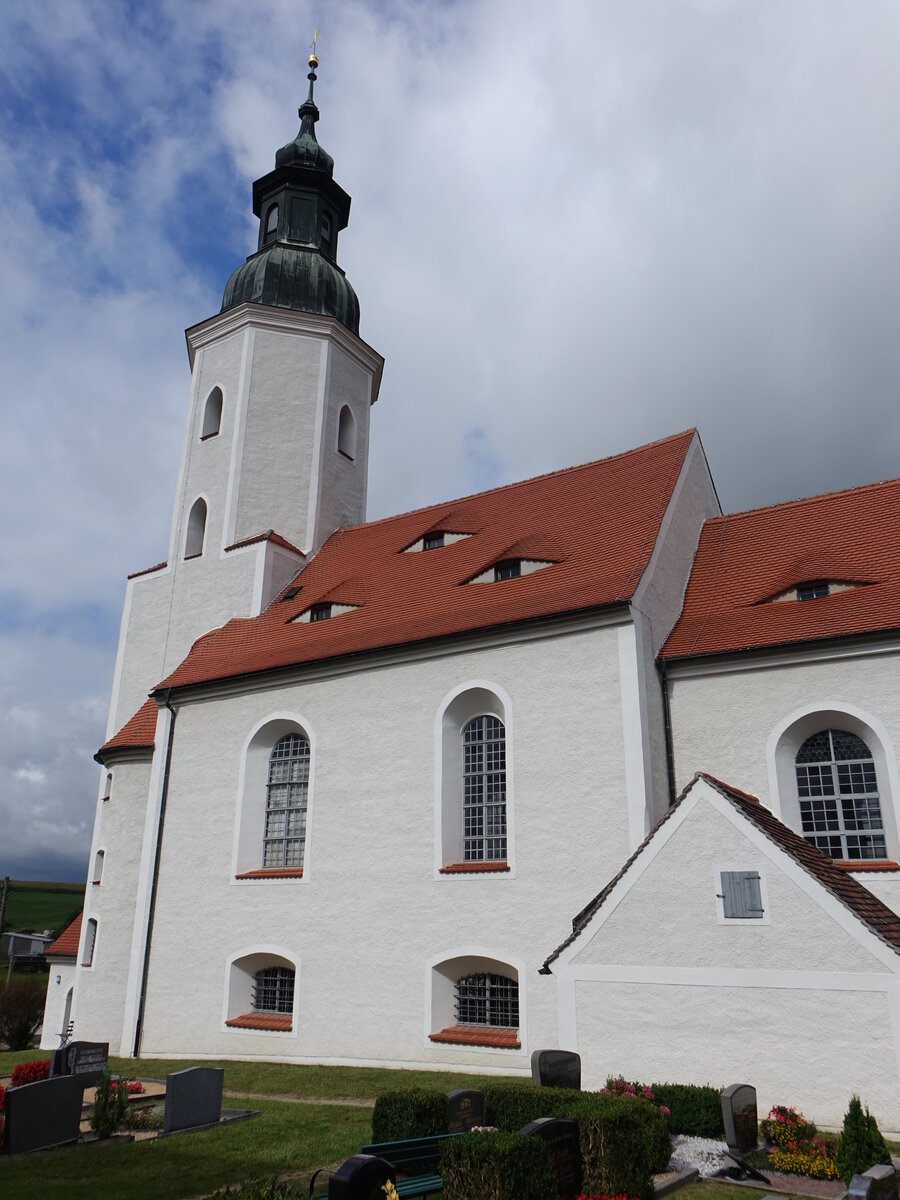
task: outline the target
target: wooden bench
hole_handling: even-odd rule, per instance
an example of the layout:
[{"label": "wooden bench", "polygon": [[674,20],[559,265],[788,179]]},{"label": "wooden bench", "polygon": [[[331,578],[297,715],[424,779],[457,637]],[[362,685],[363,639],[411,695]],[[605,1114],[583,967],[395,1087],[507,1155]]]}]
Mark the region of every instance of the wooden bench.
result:
[{"label": "wooden bench", "polygon": [[443,1189],[443,1181],[437,1171],[442,1141],[460,1135],[453,1133],[400,1141],[372,1144],[362,1147],[360,1153],[375,1155],[389,1162],[403,1178],[398,1180],[396,1188],[399,1197],[424,1197],[441,1193]]}]

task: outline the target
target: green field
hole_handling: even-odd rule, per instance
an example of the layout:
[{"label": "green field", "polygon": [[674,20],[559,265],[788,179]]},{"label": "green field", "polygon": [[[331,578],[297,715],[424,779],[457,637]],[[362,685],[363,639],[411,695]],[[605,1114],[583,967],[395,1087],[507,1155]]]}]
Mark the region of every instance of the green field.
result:
[{"label": "green field", "polygon": [[11,880],[2,932],[31,929],[41,934],[46,929],[59,933],[82,909],[84,893],[84,884],[32,882],[23,882]]}]

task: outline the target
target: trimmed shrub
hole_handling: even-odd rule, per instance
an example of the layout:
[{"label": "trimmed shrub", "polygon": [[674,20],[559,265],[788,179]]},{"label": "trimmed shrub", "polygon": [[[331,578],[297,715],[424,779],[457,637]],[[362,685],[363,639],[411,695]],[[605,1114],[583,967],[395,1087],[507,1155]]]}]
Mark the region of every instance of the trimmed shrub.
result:
[{"label": "trimmed shrub", "polygon": [[17,1051],[29,1049],[34,1034],[40,1025],[43,1017],[46,987],[32,981],[14,978],[0,990],[0,1042],[4,1042],[10,1050]]},{"label": "trimmed shrub", "polygon": [[866,1107],[865,1111],[858,1095],[852,1095],[844,1120],[843,1129],[838,1145],[837,1162],[841,1178],[848,1186],[854,1174],[860,1174],[876,1164],[891,1164],[890,1156],[876,1122]]},{"label": "trimmed shrub", "polygon": [[522,1200],[557,1200],[557,1190],[544,1145],[538,1138],[500,1132],[492,1133],[470,1133],[449,1139],[442,1144],[439,1171],[444,1183],[443,1193],[446,1200]]},{"label": "trimmed shrub", "polygon": [[446,1108],[447,1099],[443,1093],[424,1089],[409,1089],[383,1093],[376,1099],[372,1120],[372,1143],[404,1140],[447,1133]]},{"label": "trimmed shrub", "polygon": [[507,1132],[515,1132],[530,1122],[543,1117],[558,1116],[564,1117],[575,1115],[566,1110],[579,1102],[579,1098],[586,1095],[597,1096],[597,1093],[585,1093],[568,1089],[537,1087],[527,1082],[517,1083],[487,1084],[482,1088],[485,1098],[485,1123]]},{"label": "trimmed shrub", "polygon": [[10,1087],[16,1087],[31,1083],[48,1079],[50,1074],[50,1059],[44,1060],[33,1060],[18,1064],[13,1070],[10,1082]]},{"label": "trimmed shrub", "polygon": [[670,1133],[710,1138],[716,1138],[725,1135],[721,1107],[720,1090],[708,1085],[696,1085],[665,1083],[652,1083],[655,1102],[668,1108],[670,1112],[668,1123]]}]

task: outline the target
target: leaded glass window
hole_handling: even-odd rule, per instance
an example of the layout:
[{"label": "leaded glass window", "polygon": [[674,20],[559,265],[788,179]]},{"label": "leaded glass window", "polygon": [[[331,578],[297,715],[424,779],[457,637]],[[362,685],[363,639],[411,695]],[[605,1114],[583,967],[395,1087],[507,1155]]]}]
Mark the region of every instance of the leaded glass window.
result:
[{"label": "leaded glass window", "polygon": [[488,974],[474,974],[458,980],[456,984],[456,1015],[458,1024],[517,1028],[519,1023],[518,981],[500,975]]},{"label": "leaded glass window", "polygon": [[252,997],[252,1006],[255,1011],[285,1014],[292,1014],[295,974],[294,969],[272,965],[255,973]]},{"label": "leaded glass window", "polygon": [[263,862],[263,867],[282,868],[303,868],[309,778],[310,748],[308,740],[303,734],[293,733],[280,738],[271,752],[268,772]]},{"label": "leaded glass window", "polygon": [[475,717],[465,725],[463,732],[463,827],[464,861],[505,861],[507,856],[505,730],[502,720],[490,715]]},{"label": "leaded glass window", "polygon": [[887,858],[887,854],[874,761],[866,743],[856,735],[846,731],[830,729],[815,734],[805,741],[798,752],[795,760],[801,823],[804,836],[831,858],[850,860]]}]

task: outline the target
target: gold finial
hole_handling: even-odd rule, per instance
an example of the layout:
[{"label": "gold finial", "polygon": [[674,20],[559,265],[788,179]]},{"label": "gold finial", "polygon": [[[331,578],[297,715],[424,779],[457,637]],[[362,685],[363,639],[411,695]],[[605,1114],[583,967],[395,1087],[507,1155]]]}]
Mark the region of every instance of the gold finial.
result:
[{"label": "gold finial", "polygon": [[316,27],[313,39],[310,45],[310,53],[308,57],[308,64],[313,71],[319,66],[319,60],[316,51],[316,45],[320,32],[320,28]]}]

